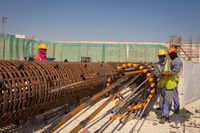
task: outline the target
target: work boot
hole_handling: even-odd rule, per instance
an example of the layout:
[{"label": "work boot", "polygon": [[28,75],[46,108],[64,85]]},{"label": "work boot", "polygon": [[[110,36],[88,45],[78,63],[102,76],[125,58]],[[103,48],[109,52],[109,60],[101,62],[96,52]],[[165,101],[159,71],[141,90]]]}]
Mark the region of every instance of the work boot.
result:
[{"label": "work boot", "polygon": [[169,121],[169,117],[163,116],[162,116],[159,122],[160,124],[164,124],[167,120],[167,123]]},{"label": "work boot", "polygon": [[174,112],[174,114],[179,114],[180,110],[178,109],[177,108]]},{"label": "work boot", "polygon": [[161,110],[161,108],[159,107],[157,107],[156,110]]}]

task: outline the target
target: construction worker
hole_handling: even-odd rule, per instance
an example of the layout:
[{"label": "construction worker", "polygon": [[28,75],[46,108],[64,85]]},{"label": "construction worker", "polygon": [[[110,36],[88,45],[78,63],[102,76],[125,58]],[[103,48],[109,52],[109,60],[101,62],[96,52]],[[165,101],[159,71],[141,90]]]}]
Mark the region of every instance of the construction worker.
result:
[{"label": "construction worker", "polygon": [[43,43],[40,43],[38,46],[38,52],[36,56],[35,54],[35,59],[39,61],[47,61],[48,59],[46,55],[47,51],[47,45]]},{"label": "construction worker", "polygon": [[168,50],[168,54],[171,59],[170,66],[171,70],[171,74],[169,75],[174,75],[176,78],[177,85],[176,86],[174,90],[173,89],[174,95],[173,99],[174,105],[174,113],[177,114],[179,113],[180,109],[180,105],[178,93],[178,87],[179,77],[181,69],[183,66],[183,64],[177,54],[177,49],[174,47],[170,47]]},{"label": "construction worker", "polygon": [[159,87],[161,90],[160,94],[161,94],[162,99],[162,103],[161,107],[162,111],[162,116],[160,122],[162,124],[169,120],[169,115],[171,107],[171,103],[173,99],[174,95],[173,91],[176,87],[177,85],[176,76],[172,74],[170,66],[170,62],[167,58],[167,53],[165,49],[160,49],[158,52],[159,63],[158,64],[158,69],[160,73],[160,76]]},{"label": "construction worker", "polygon": [[[154,74],[158,77],[156,78],[160,78],[161,79],[161,82],[162,80],[161,77],[162,78],[162,71],[164,71],[166,62],[167,51],[164,49],[159,49],[157,56],[158,55],[159,62],[158,60],[157,67],[159,69],[155,69]],[[158,110],[161,110],[163,106],[162,103],[163,105],[163,96],[161,95],[163,90],[164,89],[159,87],[159,93],[160,91],[159,95],[160,93],[159,100],[159,107],[155,108]]]}]

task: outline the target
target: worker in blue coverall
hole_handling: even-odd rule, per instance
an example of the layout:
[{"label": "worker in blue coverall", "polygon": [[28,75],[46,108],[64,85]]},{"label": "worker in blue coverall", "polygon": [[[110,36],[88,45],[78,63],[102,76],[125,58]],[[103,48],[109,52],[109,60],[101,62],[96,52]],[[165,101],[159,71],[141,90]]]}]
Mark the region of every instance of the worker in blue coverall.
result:
[{"label": "worker in blue coverall", "polygon": [[171,71],[171,75],[177,75],[177,80],[176,78],[177,84],[177,85],[175,89],[173,90],[174,96],[173,95],[174,109],[174,113],[177,114],[179,113],[180,109],[180,105],[178,93],[178,85],[180,72],[183,66],[183,64],[177,54],[177,49],[173,47],[170,47],[168,50],[168,54],[171,59],[170,65]]},{"label": "worker in blue coverall", "polygon": [[173,74],[173,72],[171,72],[170,62],[168,58],[167,60],[167,54],[166,50],[162,49],[161,48],[158,52],[158,54],[159,62],[157,66],[160,74],[156,76],[160,77],[159,85],[159,89],[161,90],[162,104],[161,108],[162,110],[162,116],[160,122],[162,124],[169,120],[169,115],[171,107],[171,105],[174,95],[174,89],[176,88],[177,84],[177,74]]},{"label": "worker in blue coverall", "polygon": [[[155,69],[154,74],[158,77],[156,78],[160,78],[161,80],[162,76],[162,71],[164,71],[166,61],[167,57],[166,58],[167,54],[167,51],[164,49],[159,49],[158,54],[157,53],[159,61],[157,63],[157,68],[159,69]],[[159,96],[159,107],[155,108],[158,110],[161,110],[162,108],[163,100],[163,96],[161,95],[163,90],[164,89],[159,87],[159,93],[160,91]]]}]

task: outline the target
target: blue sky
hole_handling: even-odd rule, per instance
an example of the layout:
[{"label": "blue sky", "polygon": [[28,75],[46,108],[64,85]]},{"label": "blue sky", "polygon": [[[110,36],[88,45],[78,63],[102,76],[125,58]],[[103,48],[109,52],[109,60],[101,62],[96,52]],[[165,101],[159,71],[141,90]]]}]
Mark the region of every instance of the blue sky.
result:
[{"label": "blue sky", "polygon": [[[150,41],[154,42],[159,41],[168,41],[168,36],[172,34],[180,35],[186,41],[191,35],[195,41],[199,37],[200,39],[200,0],[1,0],[0,5],[0,17],[5,16],[8,18],[6,25],[6,32],[13,34],[24,34],[28,36],[34,35],[37,39],[46,40],[55,40],[78,41]],[[0,30],[2,33],[2,25]]]}]

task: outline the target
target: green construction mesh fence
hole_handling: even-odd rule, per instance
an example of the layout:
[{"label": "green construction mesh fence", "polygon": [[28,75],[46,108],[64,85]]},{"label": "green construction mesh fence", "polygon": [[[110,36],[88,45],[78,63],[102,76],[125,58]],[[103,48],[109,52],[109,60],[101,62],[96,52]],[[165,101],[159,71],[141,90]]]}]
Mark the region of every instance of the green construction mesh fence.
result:
[{"label": "green construction mesh fence", "polygon": [[0,60],[23,60],[25,56],[26,57],[29,56],[33,56],[38,53],[37,52],[37,45],[42,42],[42,43],[46,43],[48,48],[47,55],[47,56],[52,58],[56,58],[57,61],[62,61],[66,59],[69,61],[81,61],[81,56],[91,57],[91,58],[93,62],[104,61],[124,62],[125,61],[133,62],[138,61],[136,62],[143,61],[149,61],[153,62],[157,61],[157,50],[161,48],[166,48],[166,47],[160,44],[112,44],[106,43],[102,44],[92,43],[67,43],[53,42],[47,41],[33,40],[29,40],[17,38],[16,39],[14,35],[6,35],[0,34]]}]

